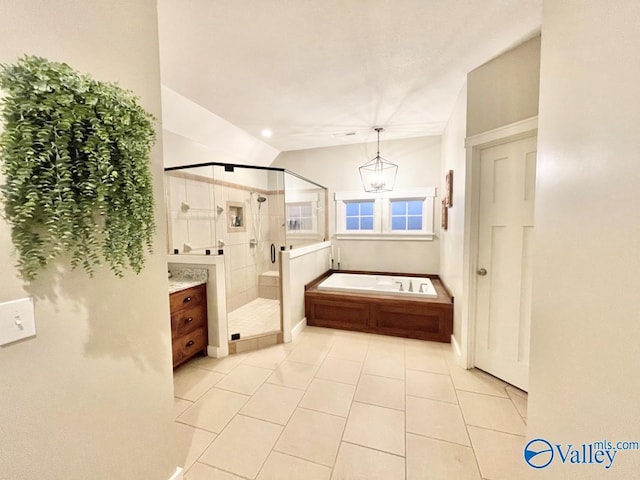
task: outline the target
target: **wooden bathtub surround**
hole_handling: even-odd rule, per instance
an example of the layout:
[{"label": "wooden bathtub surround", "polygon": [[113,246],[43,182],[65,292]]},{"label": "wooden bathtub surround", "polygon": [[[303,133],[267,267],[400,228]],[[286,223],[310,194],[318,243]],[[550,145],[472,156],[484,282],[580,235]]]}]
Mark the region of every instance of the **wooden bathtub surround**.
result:
[{"label": "wooden bathtub surround", "polygon": [[330,270],[305,286],[305,312],[308,325],[349,330],[450,343],[453,326],[453,297],[437,275],[354,271],[339,270],[339,273],[353,273],[375,275],[430,278],[438,294],[438,298],[400,297],[379,292],[373,293],[360,293],[318,290],[317,286],[323,280],[336,271]]}]

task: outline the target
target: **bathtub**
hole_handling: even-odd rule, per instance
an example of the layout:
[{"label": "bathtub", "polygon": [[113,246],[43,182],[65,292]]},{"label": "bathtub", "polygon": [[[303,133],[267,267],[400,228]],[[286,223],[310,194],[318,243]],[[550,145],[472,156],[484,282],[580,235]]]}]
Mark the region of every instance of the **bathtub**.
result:
[{"label": "bathtub", "polygon": [[305,285],[305,313],[307,325],[434,341],[449,343],[452,336],[454,299],[439,277],[412,277],[407,274],[376,272],[339,272],[329,271]]},{"label": "bathtub", "polygon": [[437,298],[438,294],[430,278],[422,277],[387,276],[363,274],[333,273],[317,286],[318,290],[338,291],[358,293],[382,293],[402,297]]}]

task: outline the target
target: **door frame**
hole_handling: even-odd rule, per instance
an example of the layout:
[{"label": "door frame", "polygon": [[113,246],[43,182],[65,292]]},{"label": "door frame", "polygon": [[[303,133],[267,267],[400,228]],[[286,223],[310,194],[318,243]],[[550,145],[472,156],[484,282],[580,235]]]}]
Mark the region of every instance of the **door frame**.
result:
[{"label": "door frame", "polygon": [[499,128],[465,138],[466,160],[465,231],[464,238],[463,279],[463,291],[467,293],[463,306],[461,332],[461,339],[466,351],[462,351],[461,359],[464,367],[469,368],[475,368],[477,285],[476,271],[478,267],[480,212],[479,204],[480,194],[480,157],[482,150],[537,135],[538,131],[538,117],[534,116]]}]

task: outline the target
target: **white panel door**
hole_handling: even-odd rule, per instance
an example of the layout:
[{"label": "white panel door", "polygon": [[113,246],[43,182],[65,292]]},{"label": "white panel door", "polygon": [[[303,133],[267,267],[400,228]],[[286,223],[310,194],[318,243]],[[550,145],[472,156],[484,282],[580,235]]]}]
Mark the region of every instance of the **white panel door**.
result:
[{"label": "white panel door", "polygon": [[480,195],[477,279],[476,334],[475,361],[476,366],[526,391],[528,386],[532,275],[532,255],[536,158],[536,136],[480,150]]}]

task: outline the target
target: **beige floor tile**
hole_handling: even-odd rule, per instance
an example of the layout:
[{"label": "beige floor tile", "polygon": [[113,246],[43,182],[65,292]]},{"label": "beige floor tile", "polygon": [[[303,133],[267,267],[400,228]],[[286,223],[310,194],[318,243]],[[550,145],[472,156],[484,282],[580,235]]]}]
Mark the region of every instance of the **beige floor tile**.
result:
[{"label": "beige floor tile", "polygon": [[405,476],[405,460],[401,457],[397,456],[353,444],[342,442],[340,448],[331,480],[404,480]]},{"label": "beige floor tile", "polygon": [[404,342],[406,351],[415,350],[420,351],[443,352],[448,348],[449,348],[450,344],[439,342],[429,341],[416,339],[406,338],[405,337]]},{"label": "beige floor tile", "polygon": [[406,456],[407,468],[407,480],[481,480],[473,449],[468,447],[408,433],[407,438],[407,452]]},{"label": "beige floor tile", "polygon": [[365,374],[374,375],[404,380],[405,370],[404,357],[401,355],[385,355],[381,353],[375,353],[370,348],[364,363],[362,373]]},{"label": "beige floor tile", "polygon": [[494,480],[504,480],[540,478],[540,472],[535,471],[522,460],[523,450],[526,443],[525,437],[469,426],[469,432],[482,476]]},{"label": "beige floor tile", "polygon": [[387,408],[354,402],[348,418],[343,440],[349,442],[399,455],[404,455],[405,431],[405,421],[404,412]]},{"label": "beige floor tile", "polygon": [[287,356],[289,352],[284,345],[281,344],[270,347],[257,350],[249,354],[246,359],[242,362],[245,365],[250,365],[263,368],[275,369]]},{"label": "beige floor tile", "polygon": [[334,330],[315,327],[307,327],[296,337],[295,342],[298,344],[313,344],[326,347],[331,345],[335,341]]},{"label": "beige floor tile", "polygon": [[515,396],[517,396],[524,399],[528,399],[528,393],[512,385],[508,384],[507,384],[505,388],[505,390],[510,397]]},{"label": "beige floor tile", "polygon": [[351,340],[365,343],[369,343],[371,339],[374,335],[368,333],[353,331],[345,330],[341,330],[335,329],[333,332],[333,337],[335,342],[343,340]]},{"label": "beige floor tile", "polygon": [[510,385],[506,387],[506,391],[511,400],[521,416],[526,422],[527,415],[528,397],[527,393]]},{"label": "beige floor tile", "polygon": [[174,399],[173,416],[174,420],[176,418],[189,408],[195,402],[185,400],[175,397]]},{"label": "beige floor tile", "polygon": [[448,441],[464,445],[470,445],[461,411],[458,405],[422,398],[408,396],[406,400],[407,401],[406,410],[407,417],[406,428],[408,432]]},{"label": "beige floor tile", "polygon": [[333,344],[328,354],[328,357],[337,358],[348,360],[363,362],[366,356],[368,349],[368,339],[349,340],[345,339],[337,339]]},{"label": "beige floor tile", "polygon": [[204,453],[200,458],[200,462],[249,478],[255,478],[260,470],[282,430],[281,426],[253,418],[237,415]]},{"label": "beige floor tile", "polygon": [[403,339],[395,337],[387,337],[383,336],[379,338],[376,336],[370,341],[369,345],[368,354],[374,355],[393,356],[398,356],[403,357],[405,354],[405,347]]},{"label": "beige floor tile", "polygon": [[189,469],[212,442],[216,438],[216,434],[187,425],[174,422],[175,438],[174,442],[176,451],[180,453],[180,465],[182,465],[185,471]]},{"label": "beige floor tile", "polygon": [[210,466],[197,462],[186,472],[185,480],[246,480],[241,477]]},{"label": "beige floor tile", "polygon": [[298,408],[284,430],[274,449],[278,451],[331,467],[333,466],[337,454],[345,423],[345,419],[319,412]]},{"label": "beige floor tile", "polygon": [[362,374],[360,377],[354,398],[355,401],[401,410],[405,410],[405,384],[403,380]]},{"label": "beige floor tile", "polygon": [[355,385],[359,382],[358,381],[362,367],[362,362],[347,360],[336,358],[326,358],[325,360],[316,374],[316,378],[317,378]]},{"label": "beige floor tile", "polygon": [[289,354],[287,357],[288,361],[313,365],[319,365],[322,363],[331,347],[322,345],[318,345],[310,343],[298,344]]},{"label": "beige floor tile", "polygon": [[449,362],[450,370],[450,374],[456,390],[461,390],[490,395],[499,396],[507,398],[508,396],[505,390],[506,383],[488,374],[477,369],[466,370]]},{"label": "beige floor tile", "polygon": [[256,480],[329,480],[331,473],[331,468],[313,463],[308,461],[273,451],[269,456],[266,462]]},{"label": "beige floor tile", "polygon": [[458,397],[466,424],[518,435],[525,435],[525,424],[510,399],[501,398],[492,396],[462,391],[458,391]]},{"label": "beige floor tile", "polygon": [[197,402],[178,417],[177,421],[210,431],[220,433],[225,426],[247,401],[251,397],[233,392],[212,388]]},{"label": "beige floor tile", "polygon": [[285,360],[278,366],[267,380],[267,382],[304,390],[308,387],[318,369],[318,366],[295,362]]},{"label": "beige floor tile", "polygon": [[400,347],[404,348],[405,342],[405,338],[388,335],[377,334],[371,336],[370,341],[371,345],[384,345],[393,347],[394,346]]},{"label": "beige floor tile", "polygon": [[278,385],[265,383],[259,389],[243,407],[240,411],[241,414],[284,425],[287,423],[297,406],[304,393],[303,391]]},{"label": "beige floor tile", "polygon": [[246,358],[247,354],[243,353],[239,353],[220,358],[210,357],[198,357],[189,362],[188,366],[191,366],[227,374],[243,361]]},{"label": "beige floor tile", "polygon": [[416,370],[449,375],[448,366],[443,353],[440,351],[433,351],[426,349],[417,349],[411,348],[406,350],[405,361],[406,368]]},{"label": "beige floor tile", "polygon": [[343,383],[335,382],[316,378],[311,383],[299,405],[301,407],[347,418],[355,390],[354,386]]},{"label": "beige floor tile", "polygon": [[426,398],[452,403],[457,403],[457,397],[450,376],[446,375],[407,369],[406,372],[406,394],[408,395]]},{"label": "beige floor tile", "polygon": [[187,366],[183,366],[174,371],[174,396],[186,400],[195,401],[222,379],[225,376],[220,373],[212,372],[204,369]]},{"label": "beige floor tile", "polygon": [[273,370],[241,364],[235,368],[221,380],[216,384],[216,388],[228,390],[249,395],[255,393],[259,388],[273,372]]}]

